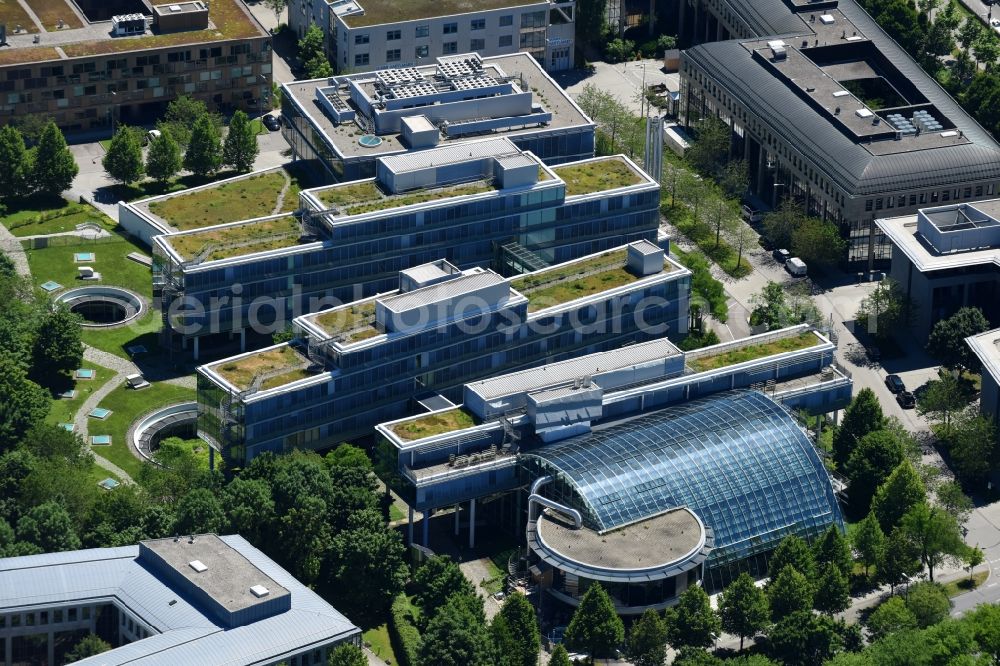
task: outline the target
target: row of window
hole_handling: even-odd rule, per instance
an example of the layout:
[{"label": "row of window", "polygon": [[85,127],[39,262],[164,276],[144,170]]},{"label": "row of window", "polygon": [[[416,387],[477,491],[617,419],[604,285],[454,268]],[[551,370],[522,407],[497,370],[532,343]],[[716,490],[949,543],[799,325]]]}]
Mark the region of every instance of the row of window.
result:
[{"label": "row of window", "polygon": [[[470,31],[480,31],[486,29],[486,18],[477,18],[471,20],[469,25]],[[414,38],[426,38],[430,36],[430,24],[415,26]],[[459,22],[449,22],[442,25],[442,33],[446,35],[458,33]],[[402,39],[402,30],[398,29],[386,30],[386,41],[393,41]],[[370,33],[361,33],[354,36],[354,42],[357,46],[370,43]],[[499,27],[509,27],[513,25],[513,15],[501,15],[499,19]]]},{"label": "row of window", "polygon": [[[948,202],[953,200],[968,199],[973,197],[978,198],[984,195],[990,196],[995,193],[995,185],[991,182],[984,189],[984,185],[968,186],[962,188],[946,189],[939,192],[935,190],[929,193],[909,194],[908,199],[908,206],[913,207],[919,205]],[[867,199],[865,203],[865,211],[888,209],[896,207],[903,207],[907,205],[907,195],[892,196]]]},{"label": "row of window", "polygon": [[[401,49],[388,49],[385,55],[385,62],[398,62],[402,60]],[[442,43],[442,54],[458,54],[458,42],[451,41]],[[370,53],[355,54],[354,61],[354,66],[366,66],[370,64]],[[471,39],[468,51],[482,51],[486,49],[485,39]],[[414,53],[415,58],[425,58],[429,56],[429,45],[416,46]],[[498,40],[498,48],[512,47],[512,35],[501,35]]]}]

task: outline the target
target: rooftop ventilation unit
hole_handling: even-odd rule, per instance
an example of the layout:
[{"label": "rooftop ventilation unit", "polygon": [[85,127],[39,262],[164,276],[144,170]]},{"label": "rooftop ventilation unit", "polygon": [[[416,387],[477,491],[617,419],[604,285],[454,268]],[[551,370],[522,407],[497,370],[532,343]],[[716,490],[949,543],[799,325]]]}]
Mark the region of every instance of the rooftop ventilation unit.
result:
[{"label": "rooftop ventilation unit", "polygon": [[250,587],[250,592],[257,598],[261,598],[265,597],[269,595],[269,590],[262,585],[255,585]]},{"label": "rooftop ventilation unit", "polygon": [[850,93],[846,90],[839,90],[832,93],[833,97],[841,97],[850,95]]},{"label": "rooftop ventilation unit", "polygon": [[785,42],[781,40],[768,41],[767,46],[771,49],[773,60],[784,60],[787,55]]},{"label": "rooftop ventilation unit", "polygon": [[860,118],[868,118],[872,116],[873,112],[866,108],[860,108],[855,111],[855,115]]},{"label": "rooftop ventilation unit", "polygon": [[199,574],[207,570],[209,568],[199,560],[195,560],[190,562],[189,563],[189,567]]},{"label": "rooftop ventilation unit", "polygon": [[824,14],[819,17],[820,22],[825,25],[834,24],[835,20],[833,16],[829,14]]}]

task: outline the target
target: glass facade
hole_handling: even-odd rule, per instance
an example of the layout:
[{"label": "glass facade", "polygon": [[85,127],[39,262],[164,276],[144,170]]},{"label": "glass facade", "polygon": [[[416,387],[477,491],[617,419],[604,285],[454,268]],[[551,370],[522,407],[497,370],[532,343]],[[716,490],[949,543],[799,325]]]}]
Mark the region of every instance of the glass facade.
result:
[{"label": "glass facade", "polygon": [[706,586],[722,587],[742,569],[760,569],[764,559],[789,533],[810,539],[834,523],[843,529],[843,520],[826,470],[808,438],[783,408],[757,391],[732,391],[693,401],[526,453],[522,459],[533,477],[551,473],[556,480],[546,488],[546,493],[581,510],[589,527],[601,531],[641,519],[672,507],[685,506],[697,514],[714,533],[715,543],[706,565]]}]

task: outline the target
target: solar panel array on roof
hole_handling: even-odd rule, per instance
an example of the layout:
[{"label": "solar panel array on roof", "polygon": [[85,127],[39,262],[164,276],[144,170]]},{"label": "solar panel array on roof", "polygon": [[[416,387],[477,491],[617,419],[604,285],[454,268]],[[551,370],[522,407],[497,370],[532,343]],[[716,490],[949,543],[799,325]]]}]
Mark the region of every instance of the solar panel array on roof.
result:
[{"label": "solar panel array on roof", "polygon": [[377,73],[378,80],[389,88],[396,85],[413,83],[426,81],[423,75],[418,69],[411,67],[405,68],[381,70]]},{"label": "solar panel array on roof", "polygon": [[472,53],[453,58],[439,58],[437,70],[438,75],[447,80],[474,75],[482,71],[483,69],[482,61],[477,54]]},{"label": "solar panel array on roof", "polygon": [[456,90],[468,90],[489,87],[499,84],[499,81],[490,76],[473,76],[475,77],[460,78],[452,80],[451,83]]}]

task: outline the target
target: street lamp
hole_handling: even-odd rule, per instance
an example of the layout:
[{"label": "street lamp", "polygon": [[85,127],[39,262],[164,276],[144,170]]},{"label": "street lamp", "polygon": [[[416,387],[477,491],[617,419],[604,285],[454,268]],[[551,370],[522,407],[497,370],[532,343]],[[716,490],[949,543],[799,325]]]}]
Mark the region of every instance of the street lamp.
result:
[{"label": "street lamp", "polygon": [[[258,95],[257,102],[258,100],[258,117],[262,117],[262,99],[264,95],[263,86]],[[267,79],[263,74],[258,74],[259,78],[262,84],[266,83]]]}]

